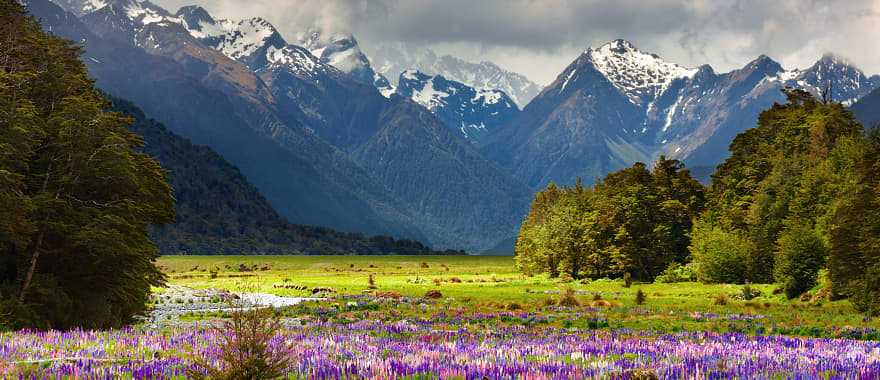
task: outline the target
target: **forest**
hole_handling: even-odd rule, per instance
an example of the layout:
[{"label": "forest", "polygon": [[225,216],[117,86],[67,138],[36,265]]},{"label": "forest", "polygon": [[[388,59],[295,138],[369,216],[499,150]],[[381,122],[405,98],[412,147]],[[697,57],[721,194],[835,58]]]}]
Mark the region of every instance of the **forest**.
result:
[{"label": "forest", "polygon": [[643,282],[680,277],[708,283],[777,283],[788,298],[795,298],[814,287],[822,276],[827,276],[827,291],[833,299],[849,298],[859,310],[875,315],[880,311],[880,265],[880,219],[877,214],[880,191],[880,133],[875,129],[866,131],[849,110],[839,103],[823,101],[802,90],[785,89],[787,101],[761,113],[756,126],[736,136],[730,146],[730,157],[717,167],[707,188],[695,181],[682,163],[662,157],[649,167],[641,162],[609,175],[589,189],[579,184],[564,189],[551,184],[536,196],[516,242],[516,266],[526,274],[544,273],[566,279],[632,278]]}]

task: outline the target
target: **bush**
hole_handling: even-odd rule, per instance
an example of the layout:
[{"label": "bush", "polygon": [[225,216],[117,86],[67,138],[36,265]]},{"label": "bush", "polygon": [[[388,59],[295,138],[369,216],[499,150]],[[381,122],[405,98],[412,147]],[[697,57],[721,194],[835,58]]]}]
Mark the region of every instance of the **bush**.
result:
[{"label": "bush", "polygon": [[742,288],[741,295],[742,299],[748,301],[758,297],[762,294],[761,293],[760,291],[752,288],[749,284],[747,284]]},{"label": "bush", "polygon": [[727,232],[718,227],[711,226],[703,221],[695,225],[692,234],[692,244],[690,248],[697,270],[697,276],[700,281],[706,283],[745,283],[747,272],[747,264],[752,247],[751,242],[734,233]]},{"label": "bush", "polygon": [[719,305],[723,306],[728,304],[728,300],[729,300],[727,295],[722,293],[715,296],[713,300],[713,304],[715,305]]},{"label": "bush", "polygon": [[673,262],[659,275],[655,279],[655,283],[670,283],[693,282],[697,281],[697,273],[695,269],[695,265],[691,263],[684,265]]},{"label": "bush", "polygon": [[430,299],[437,299],[442,298],[442,294],[439,290],[433,289],[435,290],[430,290],[426,293],[424,297]]},{"label": "bush", "polygon": [[[280,319],[270,308],[244,311],[233,311],[230,316],[230,320],[226,321],[220,331],[221,340],[220,345],[220,367],[211,366],[204,358],[193,354],[196,365],[207,372],[207,377],[213,379],[251,379],[255,380],[279,378],[290,364],[290,358],[287,352],[270,348],[270,343],[280,330]],[[194,378],[205,378],[203,373],[191,370],[187,377]]]},{"label": "bush", "polygon": [[636,304],[639,305],[643,305],[646,301],[646,294],[640,289],[638,289],[636,293],[635,300]]},{"label": "bush", "polygon": [[568,287],[561,295],[559,300],[558,305],[564,307],[576,307],[580,306],[580,303],[576,296],[576,294],[574,290]]},{"label": "bush", "polygon": [[785,231],[779,240],[779,246],[774,267],[775,271],[775,279],[781,284],[786,296],[790,299],[796,298],[816,285],[819,271],[824,265],[827,254],[827,249],[821,239],[812,228],[804,227],[796,227]]}]

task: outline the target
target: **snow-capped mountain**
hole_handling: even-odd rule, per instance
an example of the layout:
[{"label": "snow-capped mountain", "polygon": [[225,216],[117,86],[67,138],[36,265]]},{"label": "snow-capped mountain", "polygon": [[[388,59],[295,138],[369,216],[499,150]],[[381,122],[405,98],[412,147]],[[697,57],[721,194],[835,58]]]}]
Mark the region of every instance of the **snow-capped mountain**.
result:
[{"label": "snow-capped mountain", "polygon": [[849,104],[864,96],[880,85],[876,77],[869,78],[845,60],[828,54],[805,70],[787,70],[767,56],[761,56],[740,69],[720,74],[707,65],[696,68],[689,68],[666,61],[657,55],[643,52],[625,40],[616,40],[599,47],[588,49],[570,65],[524,109],[521,115],[510,125],[487,137],[481,145],[486,154],[514,173],[516,177],[534,187],[543,187],[547,182],[571,183],[579,176],[589,183],[609,172],[637,161],[649,162],[659,155],[680,159],[705,174],[727,156],[727,147],[737,134],[755,125],[758,114],[776,102],[785,101],[781,90],[786,87],[802,88],[817,95],[830,86],[833,100]]},{"label": "snow-capped mountain", "polygon": [[880,79],[876,76],[870,78],[844,58],[828,53],[812,66],[804,70],[796,69],[782,72],[775,76],[768,78],[768,82],[779,82],[786,86],[804,89],[818,96],[830,89],[829,100],[840,102],[845,105],[850,105],[880,85]]},{"label": "snow-capped mountain", "polygon": [[177,20],[193,37],[198,39],[206,45],[219,51],[230,58],[244,63],[253,69],[258,69],[268,64],[269,49],[281,50],[285,48],[287,44],[273,25],[264,19],[259,17],[240,20],[230,20],[226,19],[216,20],[203,8],[196,6],[188,6],[180,9],[176,14]]},{"label": "snow-capped mountain", "polygon": [[502,91],[491,89],[476,89],[460,82],[449,80],[440,75],[431,76],[414,70],[403,71],[399,78],[395,94],[411,99],[425,107],[440,118],[446,126],[457,132],[470,141],[477,142],[487,134],[508,123],[516,117],[519,111],[516,105],[510,97]]},{"label": "snow-capped mountain", "polygon": [[448,79],[460,82],[475,88],[497,89],[506,93],[519,107],[523,107],[541,91],[541,87],[528,79],[524,75],[502,69],[494,63],[486,61],[475,63],[465,61],[449,55],[438,56],[432,49],[421,47],[415,47],[401,43],[381,44],[367,49],[376,71],[393,80],[397,80],[402,72],[412,69],[431,75],[441,75]]},{"label": "snow-capped mountain", "polygon": [[850,105],[880,85],[876,78],[869,78],[846,60],[827,53],[810,68],[787,70],[770,58],[762,55],[741,69],[722,74],[716,74],[707,67],[702,68],[702,74],[682,82],[678,88],[670,90],[663,104],[658,104],[656,115],[648,115],[649,130],[653,131],[653,141],[661,146],[658,153],[685,160],[692,165],[712,167],[726,157],[727,146],[736,134],[754,126],[758,114],[775,102],[784,102],[784,97],[781,90],[786,87],[803,89],[820,98],[826,89],[831,89],[828,100]]},{"label": "snow-capped mountain", "polygon": [[[691,78],[698,70],[684,67],[664,60],[657,55],[642,52],[629,42],[619,38],[596,49],[589,48],[586,54],[592,63],[594,68],[607,78],[610,82],[635,105],[648,107],[669,88],[675,79]],[[572,76],[577,75],[577,71],[572,71],[566,81],[570,80]]]},{"label": "snow-capped mountain", "polygon": [[149,43],[143,38],[138,36],[146,26],[154,24],[179,24],[180,20],[163,8],[146,0],[101,0],[93,4],[99,7],[92,11],[83,14],[81,18],[88,25],[96,25],[95,33],[105,38],[126,43],[134,41],[135,44]]},{"label": "snow-capped mountain", "polygon": [[314,55],[320,58],[322,62],[327,63],[352,76],[364,83],[373,85],[386,97],[395,90],[385,76],[374,71],[369,60],[360,47],[354,36],[348,33],[325,33],[315,28],[311,28],[296,35],[293,42],[307,49]]}]

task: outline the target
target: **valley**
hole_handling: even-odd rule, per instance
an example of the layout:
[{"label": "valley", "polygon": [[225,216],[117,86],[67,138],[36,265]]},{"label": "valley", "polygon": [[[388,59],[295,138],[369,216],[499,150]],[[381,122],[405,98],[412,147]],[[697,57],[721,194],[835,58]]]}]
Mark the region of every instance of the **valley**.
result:
[{"label": "valley", "polygon": [[777,4],[770,2],[566,2],[350,1],[0,0],[0,379],[498,379],[880,379],[880,79],[878,62],[857,38],[877,34],[879,5],[864,0]]}]

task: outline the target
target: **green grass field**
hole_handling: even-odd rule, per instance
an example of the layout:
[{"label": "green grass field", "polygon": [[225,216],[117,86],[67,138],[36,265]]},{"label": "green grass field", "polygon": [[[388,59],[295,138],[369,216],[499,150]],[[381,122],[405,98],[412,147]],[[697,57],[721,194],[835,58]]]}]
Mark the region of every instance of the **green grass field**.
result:
[{"label": "green grass field", "polygon": [[[405,296],[420,297],[430,290],[440,290],[443,300],[427,310],[400,310],[406,312],[427,314],[446,311],[485,312],[512,310],[543,313],[559,299],[561,291],[570,288],[577,292],[585,314],[602,314],[612,328],[703,331],[752,330],[761,333],[767,329],[788,334],[824,336],[829,332],[846,328],[880,328],[880,323],[856,313],[848,301],[814,302],[787,299],[773,293],[774,285],[751,285],[762,294],[751,300],[741,299],[743,285],[709,285],[696,283],[656,284],[635,283],[627,289],[621,280],[604,280],[564,283],[542,276],[526,277],[515,270],[512,257],[480,256],[170,256],[159,259],[159,265],[168,275],[170,284],[202,289],[212,288],[240,292],[257,292],[288,296],[308,296],[314,288],[330,288],[340,295],[356,295],[387,291],[398,292]],[[639,288],[648,296],[644,305],[635,305],[635,294]],[[369,289],[369,275],[374,277],[376,289]],[[341,297],[326,303],[344,302]],[[719,297],[727,299],[726,303],[717,301]]]}]

